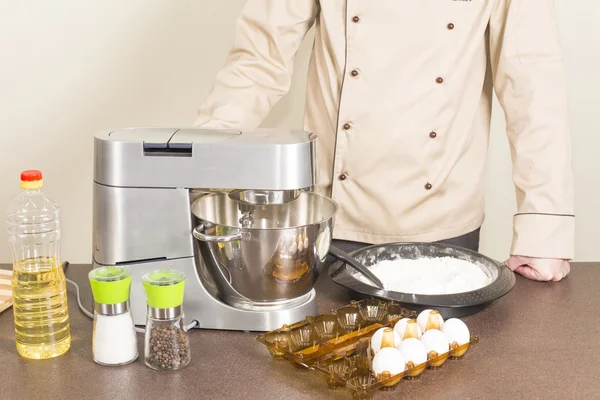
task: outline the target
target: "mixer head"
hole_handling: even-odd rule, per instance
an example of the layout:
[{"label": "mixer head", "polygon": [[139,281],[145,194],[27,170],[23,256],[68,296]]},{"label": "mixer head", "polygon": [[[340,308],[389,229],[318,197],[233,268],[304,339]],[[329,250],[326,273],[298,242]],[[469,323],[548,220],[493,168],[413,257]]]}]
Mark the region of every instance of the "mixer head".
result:
[{"label": "mixer head", "polygon": [[229,197],[241,203],[249,205],[264,205],[283,204],[295,200],[299,195],[301,191],[296,189],[292,190],[237,190],[229,193]]},{"label": "mixer head", "polygon": [[288,203],[298,198],[302,190],[236,190],[229,193],[230,198],[238,202],[238,208],[242,214],[242,218],[240,220],[240,224],[244,227],[252,227],[254,223],[252,216],[254,210],[256,206],[277,205]]}]

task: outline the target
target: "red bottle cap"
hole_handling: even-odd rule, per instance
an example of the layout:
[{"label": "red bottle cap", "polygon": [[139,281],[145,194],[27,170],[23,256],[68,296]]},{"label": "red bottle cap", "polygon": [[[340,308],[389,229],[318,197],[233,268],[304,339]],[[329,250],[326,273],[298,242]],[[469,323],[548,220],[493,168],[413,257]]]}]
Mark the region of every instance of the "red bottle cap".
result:
[{"label": "red bottle cap", "polygon": [[26,170],[21,173],[21,181],[30,182],[34,182],[42,180],[42,172],[38,170]]},{"label": "red bottle cap", "polygon": [[43,187],[42,173],[38,170],[26,170],[21,173],[21,181],[20,186],[24,189],[39,189]]}]

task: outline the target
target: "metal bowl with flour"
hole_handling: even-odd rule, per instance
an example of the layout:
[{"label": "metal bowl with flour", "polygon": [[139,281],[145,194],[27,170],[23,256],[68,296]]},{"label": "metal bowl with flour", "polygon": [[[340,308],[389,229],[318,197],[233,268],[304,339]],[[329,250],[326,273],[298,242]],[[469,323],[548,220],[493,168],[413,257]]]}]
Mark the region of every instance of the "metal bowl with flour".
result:
[{"label": "metal bowl with flour", "polygon": [[329,268],[329,275],[334,282],[365,296],[393,300],[412,310],[419,311],[426,309],[437,309],[444,318],[459,318],[479,312],[511,291],[515,283],[515,274],[503,264],[474,251],[450,245],[431,243],[392,243],[366,247],[350,253],[367,268],[372,267],[383,261],[404,259],[413,260],[424,258],[439,258],[450,257],[466,261],[480,268],[489,279],[489,283],[478,289],[464,292],[448,294],[421,294],[397,292],[380,289],[359,279],[358,275],[344,263],[339,261],[332,263]]}]

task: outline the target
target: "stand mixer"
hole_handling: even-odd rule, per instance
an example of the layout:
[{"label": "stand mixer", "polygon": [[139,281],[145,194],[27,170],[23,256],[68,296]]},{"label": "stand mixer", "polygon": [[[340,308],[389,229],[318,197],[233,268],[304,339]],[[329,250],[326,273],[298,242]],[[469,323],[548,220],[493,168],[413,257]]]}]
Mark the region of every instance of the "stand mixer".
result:
[{"label": "stand mixer", "polygon": [[141,282],[144,275],[158,269],[168,268],[183,272],[187,277],[184,305],[187,320],[199,322],[196,326],[204,329],[268,331],[317,313],[314,284],[322,269],[330,245],[333,219],[337,206],[333,201],[310,191],[316,182],[315,157],[315,135],[300,131],[251,130],[247,131],[163,128],[131,128],[99,133],[95,138],[93,206],[93,268],[110,265],[128,265],[132,274],[131,307],[136,325],[145,325],[146,301]]}]

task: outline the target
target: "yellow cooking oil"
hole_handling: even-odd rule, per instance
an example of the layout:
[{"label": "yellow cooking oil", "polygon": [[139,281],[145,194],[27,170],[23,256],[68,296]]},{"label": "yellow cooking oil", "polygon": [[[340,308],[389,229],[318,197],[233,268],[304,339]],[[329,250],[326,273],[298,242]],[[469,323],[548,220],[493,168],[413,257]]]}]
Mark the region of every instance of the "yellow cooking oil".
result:
[{"label": "yellow cooking oil", "polygon": [[40,257],[22,260],[13,265],[13,276],[12,280],[14,320],[15,324],[16,347],[21,356],[31,359],[47,359],[59,356],[69,351],[71,341],[65,275],[58,259],[53,257]]}]

